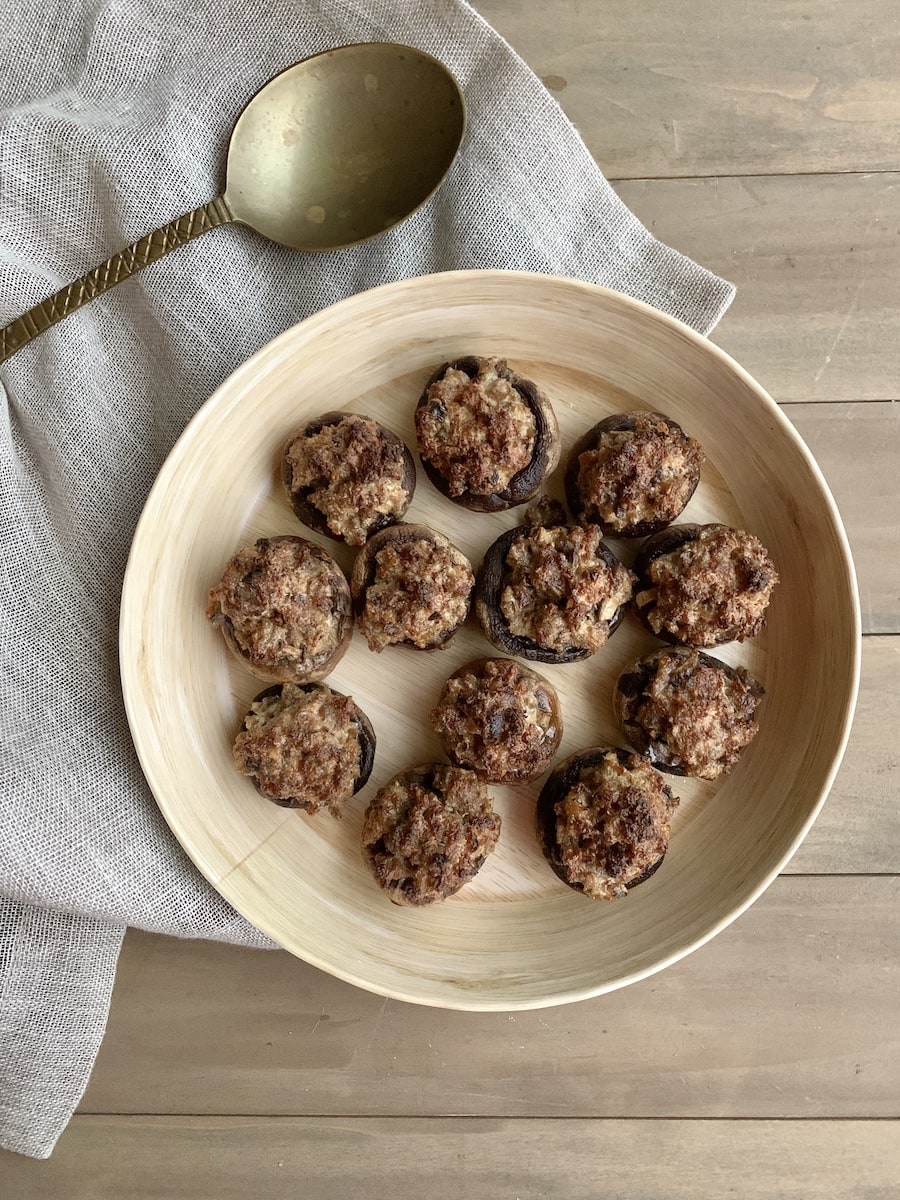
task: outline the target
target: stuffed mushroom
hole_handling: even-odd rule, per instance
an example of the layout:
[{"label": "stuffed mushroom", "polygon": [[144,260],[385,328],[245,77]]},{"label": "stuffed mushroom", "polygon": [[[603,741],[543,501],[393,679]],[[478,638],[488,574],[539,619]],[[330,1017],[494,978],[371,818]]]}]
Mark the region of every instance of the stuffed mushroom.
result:
[{"label": "stuffed mushroom", "polygon": [[501,823],[484,783],[471,771],[439,763],[429,763],[403,771],[378,792],[366,810],[362,833],[363,856],[378,883],[396,905],[421,906],[440,901],[456,893],[477,874],[497,843]]},{"label": "stuffed mushroom", "polygon": [[485,637],[500,650],[529,660],[560,664],[582,660],[597,652],[619,625],[632,595],[633,575],[603,542],[599,526],[534,526],[519,526],[502,534],[486,552],[477,578],[475,612]]},{"label": "stuffed mushroom", "polygon": [[321,679],[332,670],[349,645],[353,626],[352,602],[349,585],[337,563],[325,550],[304,538],[288,535],[264,538],[236,553],[226,564],[221,580],[209,593],[206,615],[214,627],[220,629],[228,647],[256,677],[273,682],[301,682]]},{"label": "stuffed mushroom", "polygon": [[732,667],[700,650],[670,647],[648,654],[622,673],[616,683],[613,700],[615,712],[629,741],[660,770],[677,775],[714,779],[730,771],[760,729],[754,717],[765,688],[743,667]]},{"label": "stuffed mushroom", "polygon": [[465,664],[456,670],[446,682],[431,716],[431,723],[441,740],[445,753],[458,766],[470,768],[489,782],[509,782],[531,780],[547,769],[559,746],[563,731],[559,698],[552,684],[524,664],[506,658],[482,658]]},{"label": "stuffed mushroom", "polygon": [[422,464],[431,482],[450,500],[473,511],[498,512],[523,503],[536,494],[546,476],[557,466],[560,450],[559,427],[549,401],[534,383],[511,370],[503,359],[468,356],[444,363],[430,378],[419,400],[415,415],[417,441]]},{"label": "stuffed mushroom", "polygon": [[304,809],[312,815],[323,808],[340,817],[343,804],[366,784],[373,766],[376,740],[372,724],[351,697],[342,694],[319,682],[299,684],[276,684],[260,693],[252,702],[233,745],[233,757],[238,771],[252,779],[259,793],[279,806]]},{"label": "stuffed mushroom", "polygon": [[565,489],[570,508],[578,521],[599,525],[607,536],[628,538],[645,537],[671,523],[681,514],[698,485],[704,453],[699,443],[686,435],[676,422],[657,412],[616,413],[598,423],[577,441],[568,457],[565,473]]},{"label": "stuffed mushroom", "polygon": [[421,650],[433,650],[446,643],[467,619],[474,583],[474,573],[466,556],[442,534],[424,525],[401,523],[386,528],[371,538],[356,557],[351,577],[351,588],[359,628],[373,651],[380,651],[388,646],[402,645]]},{"label": "stuffed mushroom", "polygon": [[661,865],[669,844],[671,815],[680,802],[645,756],[621,748],[595,747],[571,755],[553,771],[541,791],[536,808],[539,843],[552,869],[567,885],[595,900],[615,900],[653,875]]},{"label": "stuffed mushroom", "polygon": [[413,497],[416,480],[415,464],[410,450],[397,435],[371,418],[354,413],[330,412],[301,427],[287,442],[282,455],[282,482],[298,520],[319,532],[353,546],[362,546],[370,535],[402,518]]},{"label": "stuffed mushroom", "polygon": [[639,579],[635,589],[635,606],[638,616],[652,633],[669,643],[698,647],[710,647],[754,637],[764,628],[766,610],[779,577],[765,548],[755,536],[724,524],[675,524],[650,537],[641,548],[634,567]]}]

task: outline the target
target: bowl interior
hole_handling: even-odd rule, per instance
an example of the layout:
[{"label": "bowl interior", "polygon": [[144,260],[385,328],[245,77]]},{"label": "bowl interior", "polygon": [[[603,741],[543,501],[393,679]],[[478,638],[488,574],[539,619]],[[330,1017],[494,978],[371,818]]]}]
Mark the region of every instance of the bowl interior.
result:
[{"label": "bowl interior", "polygon": [[[858,604],[846,540],[829,493],[809,453],[771,399],[728,357],[676,322],[613,292],[568,280],[501,272],[462,272],[407,281],[355,296],[287,331],[236,372],[205,405],[177,444],[152,491],[134,541],[123,597],[121,636],[123,685],[135,743],[154,795],[173,830],[206,878],[243,914],[298,956],[355,984],[402,999],[455,1008],[514,1009],[559,1003],[608,991],[663,967],[707,940],[754,900],[792,855],[824,799],[843,751],[855,698],[858,672]],[[681,800],[666,861],[654,877],[614,904],[590,901],[562,885],[539,854],[533,808],[540,784],[491,788],[504,825],[499,845],[477,878],[453,899],[421,910],[398,909],[378,889],[360,857],[359,836],[365,807],[377,788],[406,766],[443,757],[426,718],[447,676],[466,660],[493,652],[475,627],[467,627],[442,651],[430,654],[395,648],[374,655],[359,633],[328,682],[353,696],[371,719],[379,742],[372,777],[339,820],[282,810],[262,799],[232,765],[230,746],[246,706],[263,686],[232,659],[204,616],[206,596],[231,554],[261,535],[298,532],[326,546],[348,571],[353,554],[299,525],[279,487],[279,450],[291,432],[307,420],[335,407],[370,414],[414,446],[413,409],[424,381],[440,361],[469,353],[501,355],[549,394],[560,422],[563,461],[546,489],[559,498],[566,451],[581,433],[610,412],[649,407],[665,412],[703,443],[708,462],[683,520],[720,520],[754,532],[769,549],[781,577],[762,636],[715,652],[726,662],[746,665],[765,685],[760,733],[729,777],[715,783],[668,778]],[[565,730],[560,756],[591,745],[624,744],[610,705],[618,671],[659,644],[630,615],[605,647],[585,663],[538,667],[561,695]],[[495,536],[521,519],[522,509],[502,514],[471,514],[442,497],[421,472],[408,518],[442,529],[476,564]],[[612,546],[628,561],[638,547],[618,541]]]}]

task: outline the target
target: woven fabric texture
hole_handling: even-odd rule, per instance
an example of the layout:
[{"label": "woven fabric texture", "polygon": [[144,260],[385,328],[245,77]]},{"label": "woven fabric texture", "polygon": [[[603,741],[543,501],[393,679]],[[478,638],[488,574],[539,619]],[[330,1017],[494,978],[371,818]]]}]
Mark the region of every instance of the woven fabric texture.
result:
[{"label": "woven fabric texture", "polygon": [[117,626],[120,589],[133,530],[150,486],[169,449],[199,406],[240,363],[285,328],[338,299],[389,281],[447,269],[504,267],[581,277],[632,294],[707,333],[733,298],[731,286],[652,238],[618,199],[552,97],[504,41],[461,0],[23,0],[5,11],[0,39],[0,325],[6,323],[128,244],[220,193],[230,129],[243,106],[266,80],[302,57],[343,43],[385,39],[419,46],[446,62],[464,88],[469,114],[468,138],[445,186],[413,218],[371,243],[326,255],[295,254],[233,225],[208,232],[57,324],[0,367],[0,1145],[38,1158],[48,1155],[84,1090],[103,1032],[124,927],[262,946],[270,944],[198,875],[164,824],[143,779],[130,738],[118,679]]}]

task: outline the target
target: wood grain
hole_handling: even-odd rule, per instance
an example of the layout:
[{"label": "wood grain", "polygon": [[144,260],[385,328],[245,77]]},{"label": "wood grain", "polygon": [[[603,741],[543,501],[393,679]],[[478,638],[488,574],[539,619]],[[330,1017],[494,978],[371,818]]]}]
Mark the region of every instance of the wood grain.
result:
[{"label": "wood grain", "polygon": [[896,1191],[895,1122],[672,1121],[449,1119],[377,1119],[80,1117],[76,1117],[49,1163],[36,1164],[0,1154],[0,1172],[14,1200],[183,1200],[187,1196],[232,1200],[280,1200],[287,1195],[313,1200],[358,1200],[365,1196],[398,1200],[458,1200],[462,1196],[512,1200],[517,1197],[595,1200],[600,1193],[635,1200],[720,1200],[730,1194],[746,1200],[891,1200]]},{"label": "wood grain", "polygon": [[98,1113],[360,1115],[462,1115],[540,1117],[897,1117],[896,1060],[900,895],[897,878],[783,877],[734,925],[699,951],[659,975],[620,992],[563,1008],[512,1014],[446,1013],[364,994],[280,952],[260,952],[129,933],[121,962],[109,1030],[81,1111]]},{"label": "wood grain", "polygon": [[897,802],[897,791],[900,780],[900,753],[893,731],[900,730],[900,637],[875,637],[864,639],[859,700],[847,751],[830,796],[807,838],[787,868],[790,873],[897,873],[900,869],[900,806]]},{"label": "wood grain", "polygon": [[849,537],[859,585],[862,625],[864,633],[884,634],[900,632],[900,490],[897,465],[900,460],[900,405],[878,403],[789,405],[784,411],[803,438],[822,469],[840,511]]},{"label": "wood grain", "polygon": [[554,93],[609,178],[806,173],[896,170],[900,165],[900,33],[893,0],[818,0],[813,6],[790,0],[743,0],[727,5],[708,0],[679,4],[609,0],[602,5],[566,0],[545,7],[508,0],[479,0],[478,8],[513,44]]},{"label": "wood grain", "polygon": [[618,194],[656,236],[737,284],[737,297],[711,338],[740,362],[779,402],[814,401],[897,400],[900,390],[900,174],[637,181],[617,184]]}]

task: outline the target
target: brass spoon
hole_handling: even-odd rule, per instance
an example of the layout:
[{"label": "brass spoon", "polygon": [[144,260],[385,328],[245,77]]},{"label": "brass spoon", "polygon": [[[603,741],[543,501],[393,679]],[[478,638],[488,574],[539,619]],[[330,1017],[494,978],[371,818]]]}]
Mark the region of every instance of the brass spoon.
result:
[{"label": "brass spoon", "polygon": [[332,250],[360,243],[389,230],[421,206],[440,185],[456,156],[465,128],[464,102],[454,78],[438,60],[413,48],[389,43],[365,43],[328,50],[288,68],[265,85],[246,106],[233,129],[228,151],[225,193],[145,237],[31,309],[0,332],[0,362],[74,310],[182,244],[215,227],[232,221],[249,227],[278,244],[304,251]]}]

